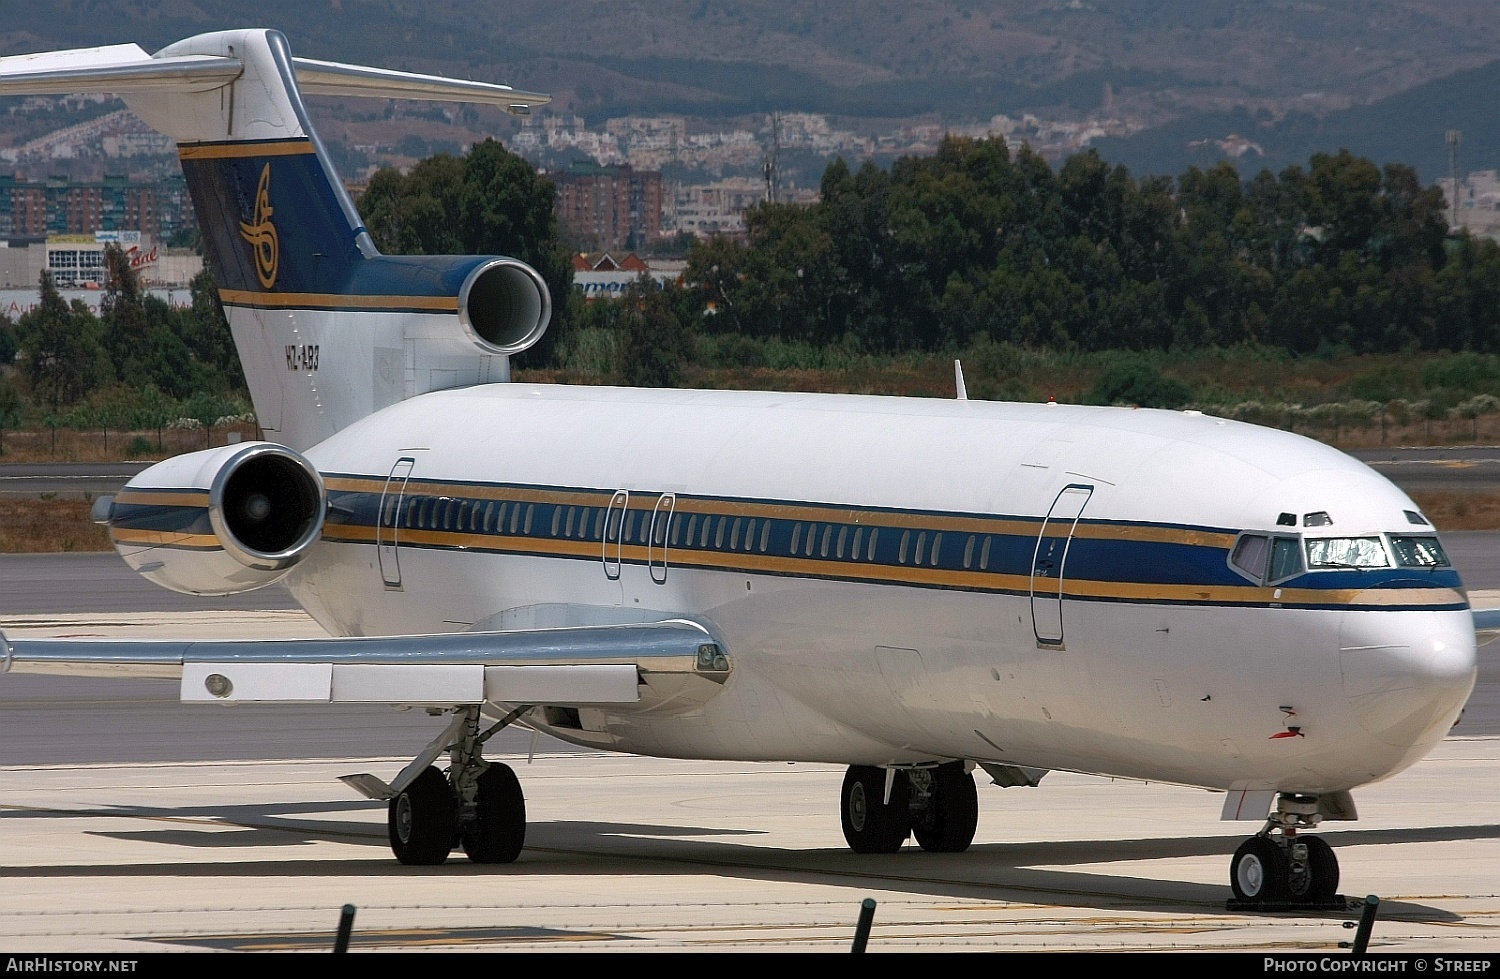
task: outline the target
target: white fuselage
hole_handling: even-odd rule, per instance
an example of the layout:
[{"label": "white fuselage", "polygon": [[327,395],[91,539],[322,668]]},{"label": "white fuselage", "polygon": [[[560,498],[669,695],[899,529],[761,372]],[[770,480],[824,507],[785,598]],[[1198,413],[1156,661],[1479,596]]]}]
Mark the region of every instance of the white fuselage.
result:
[{"label": "white fuselage", "polygon": [[[677,757],[913,764],[954,758],[1232,788],[1332,793],[1387,776],[1413,763],[1447,732],[1466,700],[1476,674],[1471,616],[1453,575],[1344,572],[1337,580],[1311,572],[1277,587],[1235,576],[1226,559],[1238,533],[1374,535],[1412,532],[1410,499],[1362,464],[1309,439],[1187,412],[814,395],[510,385],[432,393],[384,409],[307,452],[328,483],[332,509],[405,505],[410,518],[336,524],[286,582],[299,601],[334,634],[376,635],[695,618],[721,638],[735,668],[722,693],[701,705],[640,711],[579,710],[574,725],[534,724],[568,740],[633,752]],[[658,522],[657,539],[607,540],[611,507]],[[501,515],[503,503],[557,507],[529,529]],[[1312,532],[1284,521],[1326,511],[1332,523]],[[1058,561],[1044,570],[1038,551],[1056,545]],[[864,530],[881,533],[882,561]]]}]

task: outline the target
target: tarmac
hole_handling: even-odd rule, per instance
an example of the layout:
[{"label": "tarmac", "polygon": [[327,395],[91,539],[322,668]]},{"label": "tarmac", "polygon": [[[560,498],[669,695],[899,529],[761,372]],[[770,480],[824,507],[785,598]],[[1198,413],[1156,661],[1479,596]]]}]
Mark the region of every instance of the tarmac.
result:
[{"label": "tarmac", "polygon": [[[528,845],[514,865],[478,866],[457,852],[441,867],[403,868],[387,849],[385,806],[362,799],[335,778],[366,771],[390,779],[414,753],[343,757],[276,757],[261,744],[238,759],[93,761],[81,746],[75,759],[0,765],[0,949],[16,953],[330,949],[342,905],[357,907],[351,951],[849,951],[862,899],[878,902],[867,950],[1180,951],[1338,953],[1365,894],[1382,899],[1370,952],[1496,954],[1500,942],[1500,738],[1456,736],[1404,774],[1357,792],[1359,822],[1324,824],[1341,862],[1346,911],[1266,914],[1227,910],[1229,857],[1255,824],[1219,822],[1220,797],[1202,790],[1052,772],[1037,788],[997,788],[980,778],[980,821],[975,844],[963,854],[928,854],[911,842],[895,855],[862,856],[845,848],[837,814],[841,767],[680,761],[582,751],[514,741],[489,757],[514,765],[528,797]],[[312,635],[318,628],[301,611],[7,617],[7,635]],[[4,710],[4,741],[21,757],[55,735],[26,721],[57,710],[70,719],[128,717],[146,708],[133,702],[56,705],[31,700],[27,711]],[[254,708],[212,708],[227,720],[177,745],[185,758],[216,738],[235,746],[228,715]]]}]

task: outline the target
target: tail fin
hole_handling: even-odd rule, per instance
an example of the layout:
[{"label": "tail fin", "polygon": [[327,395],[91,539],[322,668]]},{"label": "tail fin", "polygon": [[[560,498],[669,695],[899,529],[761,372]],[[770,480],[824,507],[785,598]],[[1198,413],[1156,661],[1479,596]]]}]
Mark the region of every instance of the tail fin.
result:
[{"label": "tail fin", "polygon": [[550,99],[498,85],[294,58],[278,31],[246,30],[201,35],[173,44],[152,56],[132,44],[0,59],[0,95],[105,92],[120,95],[137,115],[175,141],[260,423],[271,439],[302,450],[381,407],[429,390],[509,378],[509,357],[539,340],[550,316],[550,297],[541,275],[520,261],[502,257],[391,257],[379,255],[310,121],[301,93],[482,102],[522,114]]}]

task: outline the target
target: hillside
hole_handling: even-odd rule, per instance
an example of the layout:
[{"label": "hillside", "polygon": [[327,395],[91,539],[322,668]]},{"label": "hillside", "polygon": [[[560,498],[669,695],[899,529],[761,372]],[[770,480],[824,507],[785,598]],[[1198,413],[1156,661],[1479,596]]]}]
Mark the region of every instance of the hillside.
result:
[{"label": "hillside", "polygon": [[59,0],[42,4],[0,5],[0,54],[133,40],[151,50],[191,33],[228,27],[269,26],[286,32],[298,54],[503,80],[558,93],[558,106],[596,116],[627,110],[722,117],[774,108],[890,118],[939,113],[946,118],[987,118],[993,114],[1061,108],[1080,113],[1100,106],[1109,82],[1112,109],[1160,123],[1188,112],[1221,111],[1240,105],[1281,117],[1300,107],[1314,114],[1378,99],[1500,58],[1500,23],[1489,0],[1283,0],[1250,4],[1231,0],[1029,0],[865,0],[854,4],[809,0],[791,7],[778,0],[627,0],[604,4],[580,0],[515,0],[499,6],[452,0],[267,0],[250,13],[232,0]]}]

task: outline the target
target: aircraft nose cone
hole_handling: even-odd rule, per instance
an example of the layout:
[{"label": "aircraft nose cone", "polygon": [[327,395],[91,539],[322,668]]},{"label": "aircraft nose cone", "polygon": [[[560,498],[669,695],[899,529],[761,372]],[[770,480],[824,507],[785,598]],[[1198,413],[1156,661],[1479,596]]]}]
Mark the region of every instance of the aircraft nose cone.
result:
[{"label": "aircraft nose cone", "polygon": [[1469,697],[1477,674],[1475,639],[1467,611],[1446,613],[1347,612],[1341,634],[1340,663],[1344,688],[1362,728],[1386,744],[1403,748],[1431,745],[1445,735]]}]

